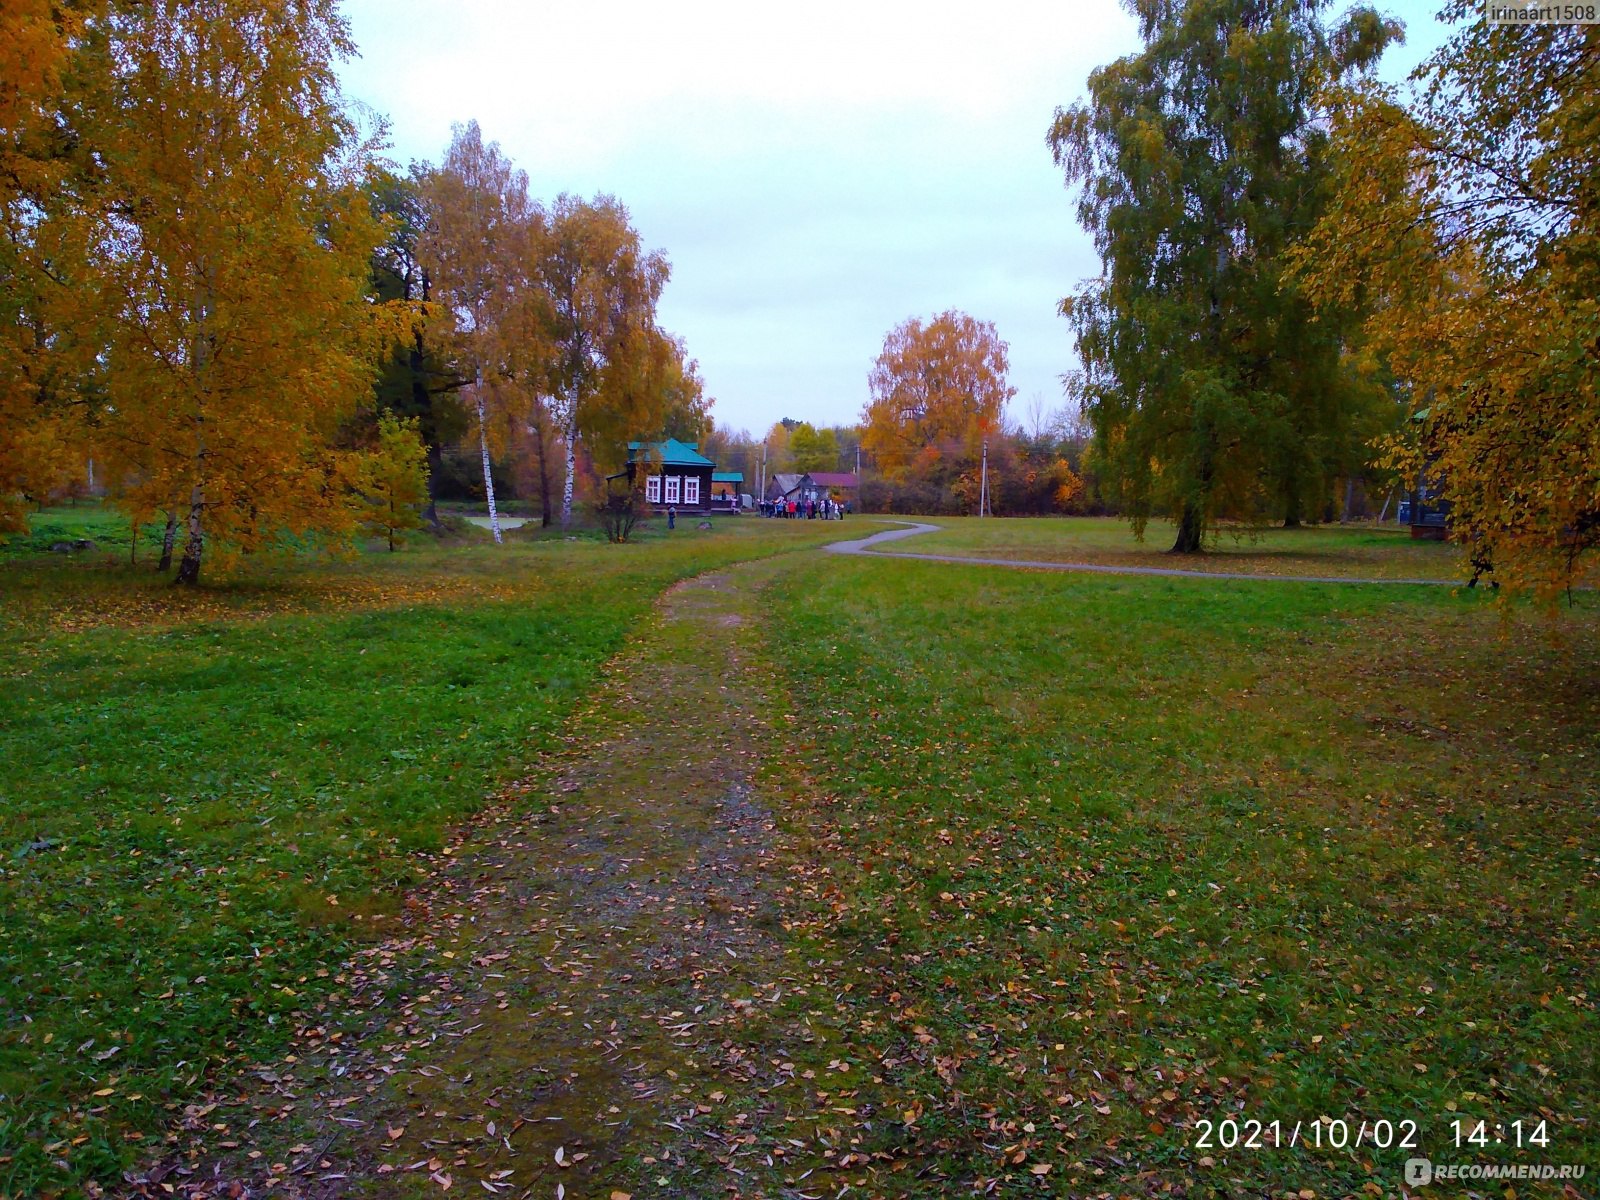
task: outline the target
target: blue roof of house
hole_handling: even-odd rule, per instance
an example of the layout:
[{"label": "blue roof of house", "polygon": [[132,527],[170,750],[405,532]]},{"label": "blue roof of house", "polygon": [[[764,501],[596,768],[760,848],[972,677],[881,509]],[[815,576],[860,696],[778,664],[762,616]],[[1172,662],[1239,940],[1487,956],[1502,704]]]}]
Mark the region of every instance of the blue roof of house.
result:
[{"label": "blue roof of house", "polygon": [[742,483],[744,478],[742,472],[713,472],[712,477],[712,482],[735,483]]},{"label": "blue roof of house", "polygon": [[657,461],[664,465],[714,466],[713,461],[698,453],[698,443],[685,443],[672,438],[661,442],[629,442],[630,461],[638,451],[649,449],[653,453]]}]

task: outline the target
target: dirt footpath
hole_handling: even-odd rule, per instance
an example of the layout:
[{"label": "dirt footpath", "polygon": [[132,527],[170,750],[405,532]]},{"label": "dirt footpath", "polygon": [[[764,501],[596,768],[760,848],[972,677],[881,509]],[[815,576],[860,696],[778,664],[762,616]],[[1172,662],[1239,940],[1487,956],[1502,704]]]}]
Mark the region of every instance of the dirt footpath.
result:
[{"label": "dirt footpath", "polygon": [[769,679],[751,662],[749,640],[757,600],[738,571],[690,579],[662,598],[657,622],[607,667],[600,689],[570,724],[566,749],[547,760],[440,860],[436,878],[408,901],[407,934],[361,953],[340,975],[348,985],[344,1010],[299,1032],[294,1056],[258,1070],[233,1094],[189,1106],[176,1152],[132,1185],[137,1194],[207,1196],[473,1195],[611,1197],[643,1171],[650,1195],[710,1195],[741,1191],[739,1160],[758,1140],[738,1133],[762,1123],[757,1111],[727,1127],[708,1120],[728,1089],[770,1097],[773,1112],[797,1080],[764,1016],[797,981],[785,956],[782,911],[801,892],[792,855],[781,846],[758,774],[775,738],[761,720]]}]

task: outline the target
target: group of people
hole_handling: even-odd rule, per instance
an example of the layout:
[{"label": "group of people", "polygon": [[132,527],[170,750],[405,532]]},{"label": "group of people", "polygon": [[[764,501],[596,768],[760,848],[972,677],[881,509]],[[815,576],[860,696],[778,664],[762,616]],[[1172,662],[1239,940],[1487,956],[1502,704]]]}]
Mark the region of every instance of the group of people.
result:
[{"label": "group of people", "polygon": [[847,501],[842,504],[825,495],[821,498],[796,499],[792,497],[761,501],[762,516],[790,519],[842,519],[851,508],[851,502]]}]

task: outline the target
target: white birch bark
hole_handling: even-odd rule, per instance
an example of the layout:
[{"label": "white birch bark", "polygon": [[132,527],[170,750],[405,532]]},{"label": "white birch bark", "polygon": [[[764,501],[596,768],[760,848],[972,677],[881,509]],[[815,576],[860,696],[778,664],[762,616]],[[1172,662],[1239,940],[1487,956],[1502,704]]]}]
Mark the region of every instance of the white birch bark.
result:
[{"label": "white birch bark", "polygon": [[561,521],[564,530],[570,526],[575,476],[576,402],[575,395],[563,430],[565,463]]},{"label": "white birch bark", "polygon": [[490,453],[487,438],[485,407],[483,399],[483,378],[481,366],[476,371],[474,391],[477,418],[479,422],[481,459],[491,530],[495,544],[501,544],[503,540],[499,522],[492,478]]}]

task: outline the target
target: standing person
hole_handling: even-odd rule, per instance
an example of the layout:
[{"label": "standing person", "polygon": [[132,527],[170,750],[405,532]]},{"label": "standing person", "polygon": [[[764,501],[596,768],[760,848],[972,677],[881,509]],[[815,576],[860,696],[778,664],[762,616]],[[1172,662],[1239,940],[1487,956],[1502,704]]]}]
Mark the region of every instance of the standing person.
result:
[{"label": "standing person", "polygon": [[669,506],[668,511],[668,526],[669,530],[675,529],[675,524],[676,510],[675,506]]}]

